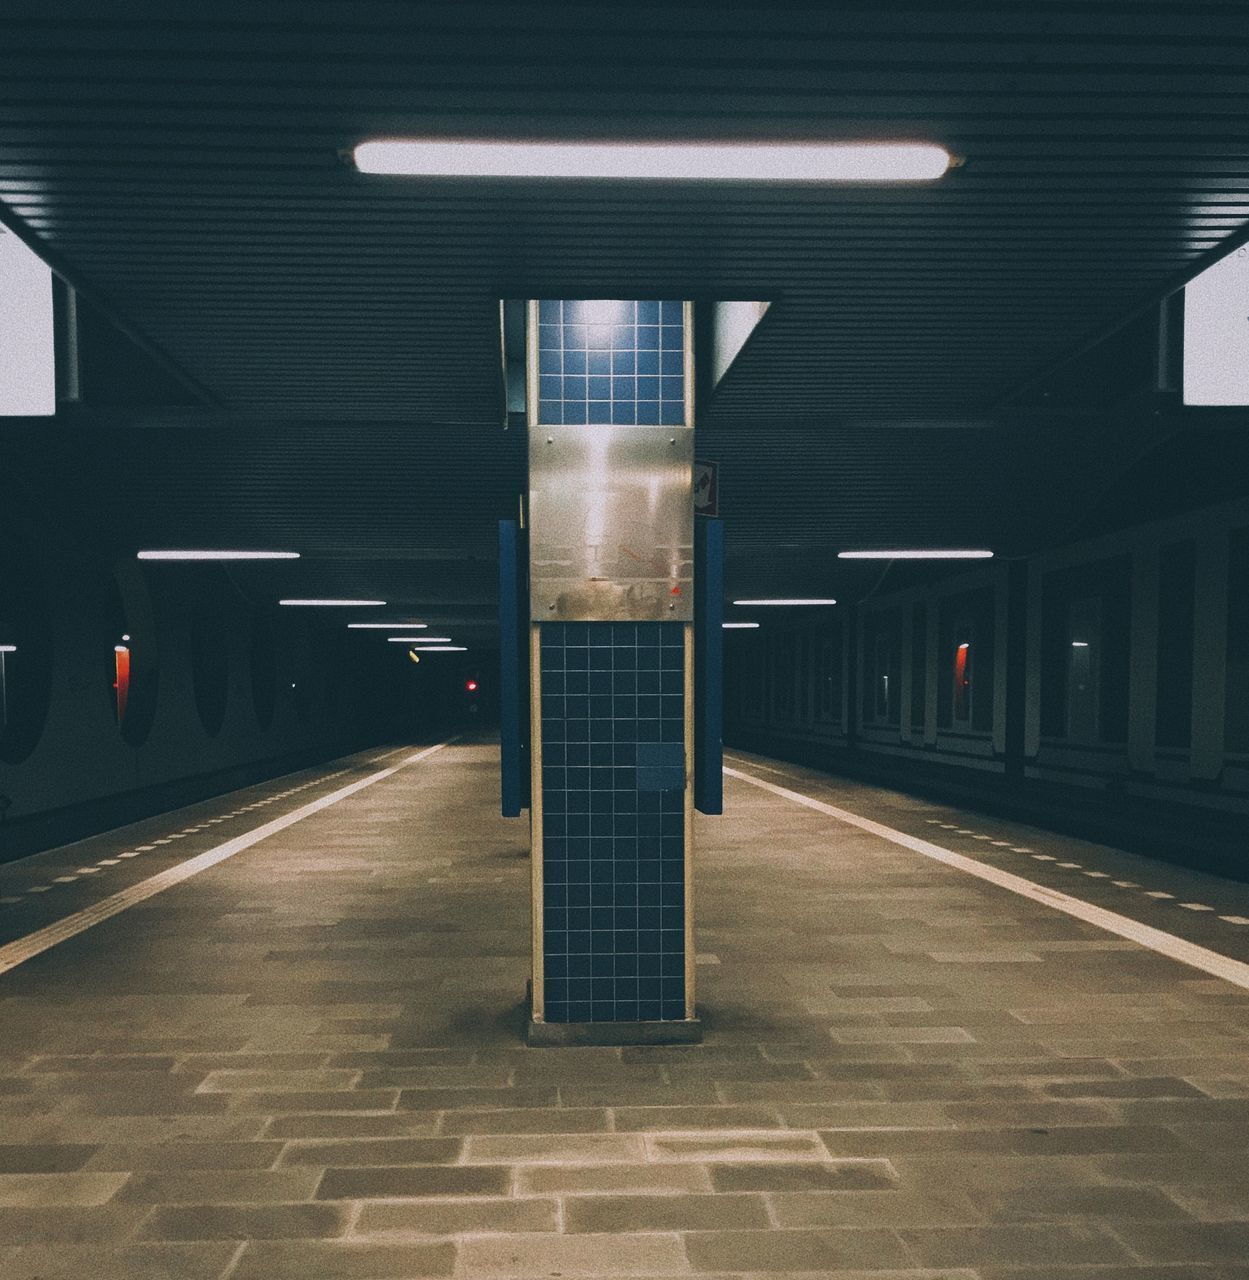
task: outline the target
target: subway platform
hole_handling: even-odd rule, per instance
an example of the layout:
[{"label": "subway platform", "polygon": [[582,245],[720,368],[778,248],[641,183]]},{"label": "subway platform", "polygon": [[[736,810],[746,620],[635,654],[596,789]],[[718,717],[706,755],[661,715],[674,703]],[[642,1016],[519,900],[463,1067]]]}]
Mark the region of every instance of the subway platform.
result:
[{"label": "subway platform", "polygon": [[497,816],[497,746],[463,741],[341,761],[0,868],[0,1274],[7,1280],[257,1280],[427,1277],[873,1277],[877,1280],[1039,1280],[1043,1277],[1224,1280],[1249,1276],[1249,887],[754,757],[731,756],[724,817],[697,820],[698,995],[706,1042],[688,1047],[533,1049],[522,1044],[529,937],[527,829]]}]

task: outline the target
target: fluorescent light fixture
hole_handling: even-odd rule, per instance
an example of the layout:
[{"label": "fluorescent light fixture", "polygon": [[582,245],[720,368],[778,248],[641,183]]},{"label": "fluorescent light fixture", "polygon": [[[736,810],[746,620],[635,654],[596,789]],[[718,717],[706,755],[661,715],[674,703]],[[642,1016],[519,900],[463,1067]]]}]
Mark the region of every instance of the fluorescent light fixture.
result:
[{"label": "fluorescent light fixture", "polygon": [[742,599],[734,600],[733,604],[737,606],[754,607],[785,607],[808,606],[829,606],[834,605],[838,602],[833,598],[769,598],[765,599]]},{"label": "fluorescent light fixture", "polygon": [[1249,347],[1246,331],[1246,288],[1249,283],[1249,246],[1242,246],[1218,260],[1187,283],[1183,290],[1182,367],[1182,401],[1185,406],[1249,406],[1249,368],[1246,363]]},{"label": "fluorescent light fixture", "polygon": [[793,182],[811,183],[932,181],[945,174],[952,160],[945,148],[929,143],[859,143],[548,142],[430,138],[364,140],[354,148],[353,161],[362,173],[417,177],[700,181]]},{"label": "fluorescent light fixture", "polygon": [[463,652],[467,651],[467,646],[445,645],[431,645],[414,650],[419,654],[434,652]]},{"label": "fluorescent light fixture", "polygon": [[895,549],[893,550],[870,550],[842,551],[837,554],[839,559],[909,559],[918,560],[941,559],[992,559],[993,551],[985,549]]},{"label": "fluorescent light fixture", "polygon": [[13,645],[0,645],[0,653],[13,653],[17,651],[17,646]]},{"label": "fluorescent light fixture", "polygon": [[0,416],[51,416],[56,408],[52,270],[13,233],[0,226],[0,350],[5,354],[0,364]]},{"label": "fluorescent light fixture", "polygon": [[1089,646],[1088,642],[1078,641],[1071,641],[1071,647],[1087,648]]},{"label": "fluorescent light fixture", "polygon": [[761,625],[757,622],[733,621],[722,622],[722,629],[756,629]]},{"label": "fluorescent light fixture", "polygon": [[386,638],[392,643],[404,643],[418,645],[450,643],[451,637],[394,636]]},{"label": "fluorescent light fixture", "polygon": [[384,606],[387,602],[383,600],[316,598],[291,598],[278,600],[281,606],[310,607],[357,607]]},{"label": "fluorescent light fixture", "polygon": [[401,630],[423,630],[428,628],[428,624],[416,622],[396,622],[390,623],[356,622],[347,624],[348,629],[380,629],[396,631]]},{"label": "fluorescent light fixture", "polygon": [[240,561],[263,560],[288,560],[301,558],[298,552],[255,550],[142,550],[137,553],[138,560],[161,561]]}]

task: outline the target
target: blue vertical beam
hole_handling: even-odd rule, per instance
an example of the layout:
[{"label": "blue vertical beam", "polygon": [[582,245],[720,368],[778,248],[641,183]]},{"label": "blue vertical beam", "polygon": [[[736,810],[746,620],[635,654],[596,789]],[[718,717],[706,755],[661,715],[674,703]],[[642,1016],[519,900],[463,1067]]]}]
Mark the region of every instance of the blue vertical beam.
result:
[{"label": "blue vertical beam", "polygon": [[501,738],[501,812],[504,817],[519,816],[527,801],[527,782],[523,746],[522,715],[523,706],[522,683],[528,678],[521,665],[523,613],[520,592],[519,528],[516,521],[499,521],[500,724]]},{"label": "blue vertical beam", "polygon": [[1005,733],[1005,773],[1008,778],[1023,779],[1025,764],[1027,627],[1028,562],[1022,559],[1009,561],[1007,572],[1007,611]]},{"label": "blue vertical beam", "polygon": [[722,648],[724,549],[723,522],[719,519],[698,517],[695,526],[695,692],[694,702],[695,726],[695,808],[704,814],[718,815],[723,813],[723,655]]}]

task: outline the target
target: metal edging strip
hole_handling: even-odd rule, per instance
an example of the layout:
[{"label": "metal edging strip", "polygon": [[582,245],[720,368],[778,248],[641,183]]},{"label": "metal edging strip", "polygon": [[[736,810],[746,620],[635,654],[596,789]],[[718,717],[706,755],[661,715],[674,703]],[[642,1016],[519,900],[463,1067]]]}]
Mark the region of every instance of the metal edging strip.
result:
[{"label": "metal edging strip", "polygon": [[530,833],[531,845],[531,941],[532,963],[531,986],[531,1016],[536,1023],[544,1020],[544,894],[541,693],[541,625],[535,623],[530,625],[531,735],[530,761],[531,765]]},{"label": "metal edging strip", "polygon": [[695,734],[694,707],[694,636],[692,623],[685,623],[683,627],[684,649],[684,739],[685,761],[684,814],[684,935],[685,1016],[686,1020],[695,1018],[696,996],[696,963],[693,902],[694,894],[693,860],[694,856],[694,758]]}]

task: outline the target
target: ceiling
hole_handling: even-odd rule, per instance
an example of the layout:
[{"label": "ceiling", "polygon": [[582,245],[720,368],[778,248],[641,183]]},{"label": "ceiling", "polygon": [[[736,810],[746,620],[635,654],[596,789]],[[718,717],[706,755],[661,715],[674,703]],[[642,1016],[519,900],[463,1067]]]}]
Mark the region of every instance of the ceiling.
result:
[{"label": "ceiling", "polygon": [[[824,4],[484,4],[228,2],[6,0],[0,24],[0,203],[70,281],[180,371],[198,408],[89,411],[54,425],[0,433],[31,469],[58,457],[121,552],[144,542],[275,540],[302,550],[305,587],[382,590],[404,608],[489,613],[494,521],[512,513],[523,478],[523,442],[503,429],[497,300],[525,296],[771,298],[774,305],[699,417],[699,454],[719,461],[733,595],[766,586],[850,593],[876,579],[833,558],[838,547],[886,542],[965,543],[1018,552],[1072,527],[1118,474],[1184,423],[1126,386],[1120,403],[1045,408],[1066,384],[1065,361],[1152,305],[1249,224],[1249,8],[1242,3]],[[943,144],[963,162],[935,185],[906,189],[421,181],[361,176],[339,154],[362,137],[393,133],[531,137],[917,138]],[[1085,382],[1095,385],[1123,369],[1117,357]]]}]

